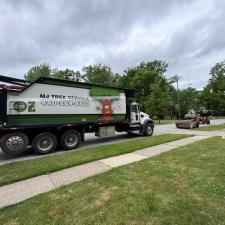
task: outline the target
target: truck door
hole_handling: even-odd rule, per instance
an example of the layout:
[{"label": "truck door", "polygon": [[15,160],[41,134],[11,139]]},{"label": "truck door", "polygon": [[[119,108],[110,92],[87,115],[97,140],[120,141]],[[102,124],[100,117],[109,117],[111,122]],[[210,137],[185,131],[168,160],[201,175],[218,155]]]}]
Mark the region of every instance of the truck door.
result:
[{"label": "truck door", "polygon": [[130,122],[131,124],[135,124],[140,123],[140,118],[139,105],[136,103],[131,103],[130,110]]}]

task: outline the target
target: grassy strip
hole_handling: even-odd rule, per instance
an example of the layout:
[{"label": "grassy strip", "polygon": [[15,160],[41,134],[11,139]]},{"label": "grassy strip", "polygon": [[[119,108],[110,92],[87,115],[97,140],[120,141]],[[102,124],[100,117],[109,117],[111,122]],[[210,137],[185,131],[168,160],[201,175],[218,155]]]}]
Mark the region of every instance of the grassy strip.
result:
[{"label": "grassy strip", "polygon": [[225,124],[220,124],[222,125],[213,125],[202,127],[197,128],[194,130],[205,131],[213,131],[218,130],[225,129]]},{"label": "grassy strip", "polygon": [[225,119],[225,116],[215,116],[215,119]]},{"label": "grassy strip", "polygon": [[61,225],[65,224],[88,225],[124,225],[128,224],[143,225],[151,224],[162,225],[166,224],[169,225],[213,225],[224,224],[225,218],[225,181],[224,177],[225,163],[225,141],[217,136],[209,139],[197,142],[140,162],[117,168],[111,171],[101,175],[89,178],[81,182],[72,184],[38,196],[17,205],[0,210],[0,224],[40,224],[38,225],[47,224]]},{"label": "grassy strip", "polygon": [[190,135],[179,135],[170,134],[166,135],[155,136],[146,138],[141,138],[137,140],[130,141],[114,144],[83,149],[79,151],[72,152],[68,152],[65,154],[55,155],[51,155],[41,158],[23,161],[2,165],[0,167],[0,186],[1,186],[29,178],[57,171],[63,169],[75,166],[97,160],[118,155],[135,151],[136,150],[160,144],[192,136]]}]

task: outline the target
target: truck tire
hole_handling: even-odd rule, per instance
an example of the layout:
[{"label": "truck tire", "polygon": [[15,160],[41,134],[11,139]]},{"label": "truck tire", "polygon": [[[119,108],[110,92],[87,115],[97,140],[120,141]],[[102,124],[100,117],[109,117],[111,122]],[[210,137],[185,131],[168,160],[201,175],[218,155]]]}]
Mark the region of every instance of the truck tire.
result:
[{"label": "truck tire", "polygon": [[144,130],[144,134],[143,132],[144,136],[152,136],[153,132],[154,129],[152,124],[151,123],[147,123],[145,126]]},{"label": "truck tire", "polygon": [[22,153],[27,147],[29,142],[27,135],[23,133],[19,132],[17,132],[13,133],[5,134],[1,139],[1,148],[4,153],[9,154],[14,154],[14,155]]},{"label": "truck tire", "polygon": [[61,147],[65,150],[69,150],[76,149],[80,144],[80,142],[81,138],[79,133],[75,130],[68,130],[62,134],[60,142],[61,143]]},{"label": "truck tire", "polygon": [[207,124],[210,124],[210,120],[209,121],[208,119]]},{"label": "truck tire", "polygon": [[57,140],[55,135],[49,132],[44,132],[39,134],[33,139],[32,146],[34,151],[39,154],[47,154],[55,150],[57,145]]}]

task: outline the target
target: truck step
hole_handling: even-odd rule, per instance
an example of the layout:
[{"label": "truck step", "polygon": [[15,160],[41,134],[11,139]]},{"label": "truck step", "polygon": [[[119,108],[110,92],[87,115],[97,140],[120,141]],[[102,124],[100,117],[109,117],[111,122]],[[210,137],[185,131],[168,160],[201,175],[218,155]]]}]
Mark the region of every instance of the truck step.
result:
[{"label": "truck step", "polygon": [[129,128],[130,131],[137,131],[138,129],[138,132],[141,128],[140,124],[132,124],[134,125],[130,125]]}]

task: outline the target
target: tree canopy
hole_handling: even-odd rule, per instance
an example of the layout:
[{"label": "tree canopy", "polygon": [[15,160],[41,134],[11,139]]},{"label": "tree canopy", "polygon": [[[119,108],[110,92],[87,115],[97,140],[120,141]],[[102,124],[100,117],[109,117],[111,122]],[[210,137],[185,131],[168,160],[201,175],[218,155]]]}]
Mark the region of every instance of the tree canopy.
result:
[{"label": "tree canopy", "polygon": [[145,111],[149,113],[153,116],[157,116],[157,117],[161,116],[167,112],[168,112],[172,105],[171,98],[172,100],[170,91],[172,88],[164,75],[167,70],[168,66],[166,62],[159,60],[152,61],[146,62],[141,62],[138,66],[129,68],[125,71],[123,75],[119,81],[120,85],[124,87],[133,88],[139,90],[139,95],[138,102],[140,102],[144,108]]},{"label": "tree canopy", "polygon": [[99,64],[86,66],[84,67],[83,68],[81,72],[79,70],[75,71],[71,69],[59,70],[56,68],[52,68],[49,63],[45,63],[35,66],[28,70],[28,71],[24,76],[25,79],[29,81],[33,81],[40,77],[49,77],[59,79],[63,79],[76,81],[81,82],[87,82],[100,84],[113,85],[117,85],[119,80],[120,76],[119,74],[113,74],[110,67],[106,65]]},{"label": "tree canopy", "polygon": [[215,63],[217,64],[211,68],[210,73],[210,78],[207,85],[206,86],[203,90],[200,96],[200,100],[202,104],[204,104],[207,108],[218,112],[221,114],[225,114],[225,61],[219,63]]},{"label": "tree canopy", "polygon": [[167,89],[161,87],[160,83],[156,83],[151,86],[151,92],[146,99],[145,104],[145,108],[146,110],[150,115],[158,117],[160,124],[160,119],[163,115],[168,114],[169,109],[171,108],[172,100],[171,96]]},{"label": "tree canopy", "polygon": [[189,87],[180,91],[180,96],[181,102],[180,100],[181,115],[182,117],[191,110],[198,111],[200,107],[199,100],[199,90],[198,92],[195,88]]},{"label": "tree canopy", "polygon": [[85,77],[88,82],[94,83],[108,85],[112,85],[114,82],[115,84],[114,75],[112,72],[110,67],[106,65],[98,64],[94,65],[84,66],[82,70]]},{"label": "tree canopy", "polygon": [[35,66],[28,70],[28,71],[24,76],[25,79],[29,81],[33,81],[40,77],[52,77],[52,71],[51,67],[48,63],[45,63]]},{"label": "tree canopy", "polygon": [[[153,116],[162,117],[166,115],[177,115],[178,108],[177,95],[177,91],[172,84],[179,76],[172,76],[172,79],[166,78],[165,74],[168,67],[168,63],[161,60],[154,60],[152,61],[142,62],[136,66],[127,68],[122,74],[113,73],[111,68],[109,65],[99,64],[84,66],[81,71],[69,69],[59,70],[56,68],[52,68],[49,63],[45,63],[32,67],[24,76],[26,80],[32,81],[42,76],[84,82],[88,82],[100,84],[117,86],[125,88],[129,88],[138,90],[139,95],[136,100],[142,105],[143,110]],[[180,99],[181,117],[190,110],[197,110],[202,106],[215,111],[221,114],[225,115],[225,62],[219,62],[210,69],[210,78],[207,84],[202,91],[197,91],[195,88],[189,87],[185,89],[179,90]]]}]

